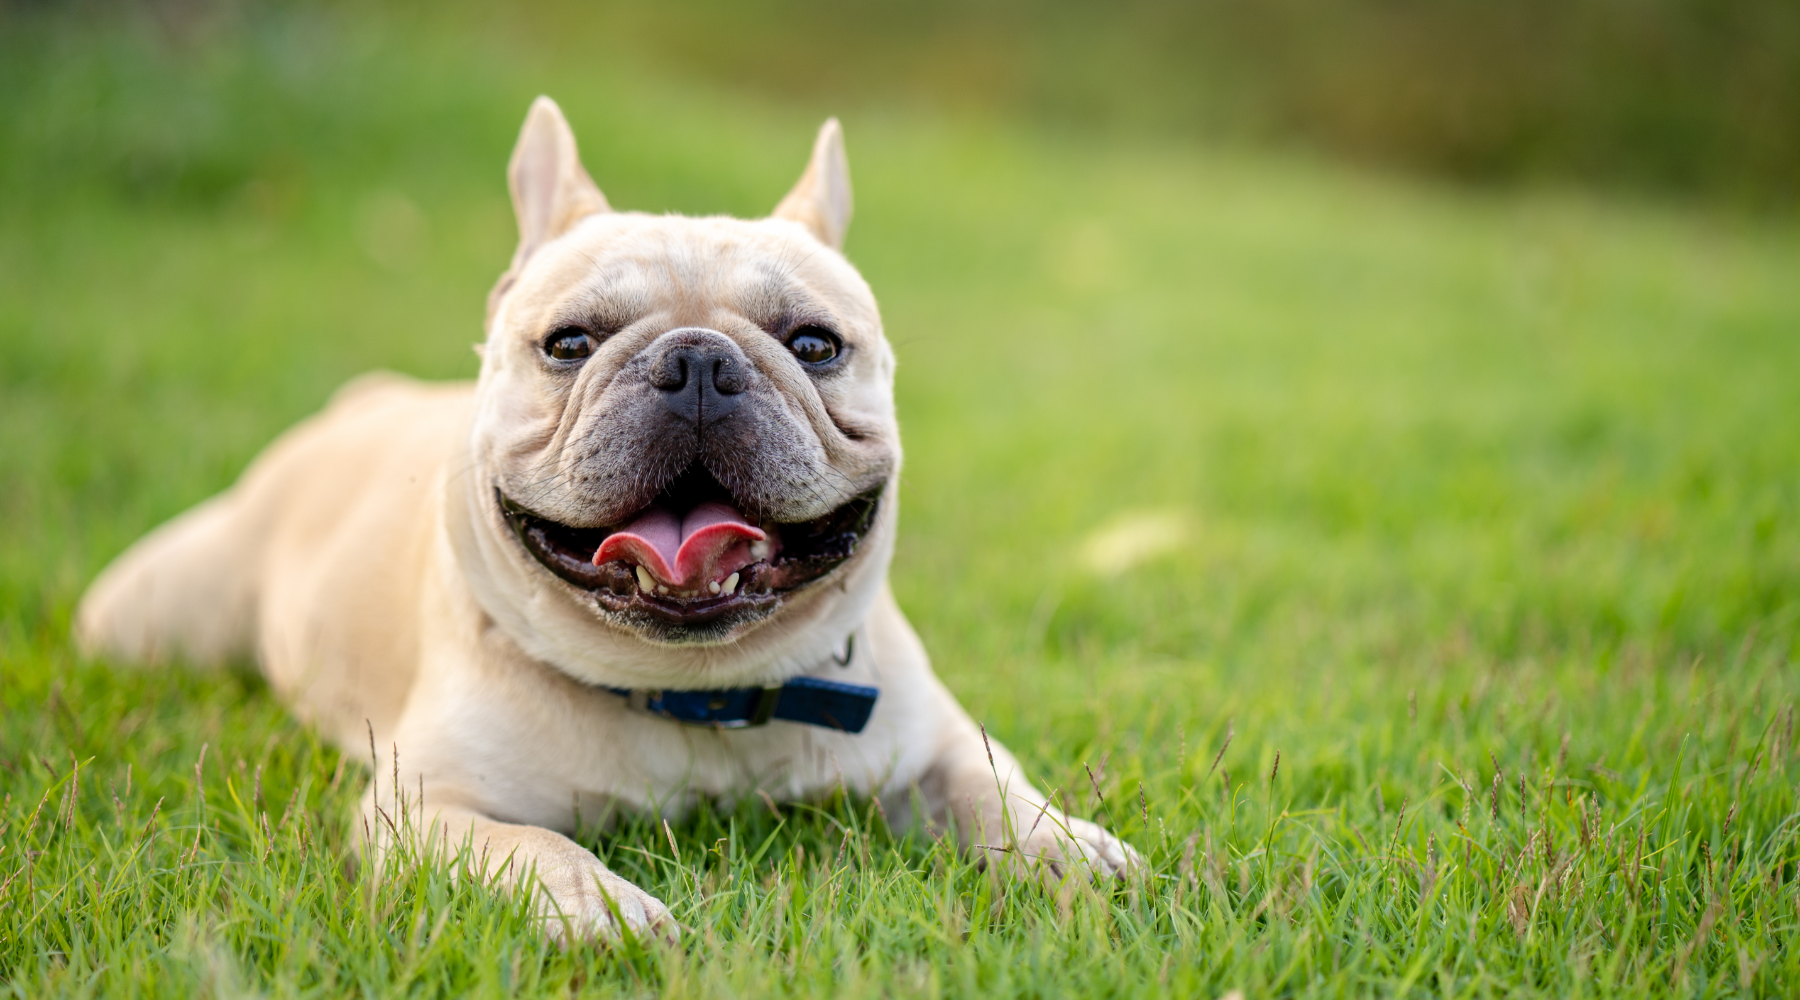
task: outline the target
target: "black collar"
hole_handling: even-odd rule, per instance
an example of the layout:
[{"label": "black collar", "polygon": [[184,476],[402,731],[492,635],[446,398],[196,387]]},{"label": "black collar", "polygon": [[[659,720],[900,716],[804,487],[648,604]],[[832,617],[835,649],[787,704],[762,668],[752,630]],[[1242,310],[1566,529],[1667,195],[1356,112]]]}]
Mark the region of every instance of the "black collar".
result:
[{"label": "black collar", "polygon": [[[844,683],[802,676],[780,685],[708,690],[677,690],[604,688],[627,699],[632,709],[686,724],[721,729],[737,729],[761,726],[772,720],[796,722],[851,733],[861,733],[871,716],[880,691],[876,687]],[[840,666],[847,666],[855,654],[853,632],[841,658],[831,657]]]}]

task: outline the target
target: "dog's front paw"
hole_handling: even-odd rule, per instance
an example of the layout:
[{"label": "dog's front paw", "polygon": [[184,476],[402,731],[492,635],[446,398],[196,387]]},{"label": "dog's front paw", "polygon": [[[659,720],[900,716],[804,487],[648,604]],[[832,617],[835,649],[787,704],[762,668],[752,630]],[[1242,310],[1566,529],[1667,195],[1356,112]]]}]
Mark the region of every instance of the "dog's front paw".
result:
[{"label": "dog's front paw", "polygon": [[1141,870],[1143,863],[1138,851],[1092,821],[1065,816],[1051,809],[1042,814],[1027,817],[1024,825],[1026,833],[1016,847],[1017,856],[1029,866],[1045,865],[1053,875],[1059,877],[1070,869],[1086,868],[1098,876],[1121,877],[1133,870]]},{"label": "dog's front paw", "polygon": [[679,929],[664,903],[608,869],[596,859],[591,858],[567,863],[550,872],[540,871],[541,894],[539,909],[546,933],[557,943],[566,946],[572,941],[612,941],[621,939],[627,931],[638,941],[656,937],[671,943],[679,938]]}]

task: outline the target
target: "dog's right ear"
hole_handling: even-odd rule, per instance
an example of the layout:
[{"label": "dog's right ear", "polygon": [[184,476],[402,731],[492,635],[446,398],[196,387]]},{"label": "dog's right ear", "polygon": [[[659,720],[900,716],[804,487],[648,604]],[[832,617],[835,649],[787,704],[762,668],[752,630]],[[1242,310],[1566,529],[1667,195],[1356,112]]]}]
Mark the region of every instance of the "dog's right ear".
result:
[{"label": "dog's right ear", "polygon": [[810,161],[800,180],[775,209],[771,216],[802,224],[825,246],[841,250],[852,211],[852,199],[847,162],[840,124],[835,117],[827,120],[818,132]]},{"label": "dog's right ear", "polygon": [[586,216],[611,210],[604,196],[579,161],[574,134],[557,104],[547,96],[540,96],[532,103],[509,163],[508,182],[521,238],[509,269],[489,295],[488,316],[490,322],[499,300],[534,251],[562,234]]}]

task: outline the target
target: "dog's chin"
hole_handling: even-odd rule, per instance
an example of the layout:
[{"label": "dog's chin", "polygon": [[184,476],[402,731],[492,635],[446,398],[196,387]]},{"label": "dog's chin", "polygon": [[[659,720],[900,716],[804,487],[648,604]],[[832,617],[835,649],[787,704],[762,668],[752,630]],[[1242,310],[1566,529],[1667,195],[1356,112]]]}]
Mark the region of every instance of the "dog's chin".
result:
[{"label": "dog's chin", "polygon": [[[733,570],[729,577],[683,590],[659,584],[629,559],[594,562],[604,543],[639,515],[610,527],[586,528],[563,524],[538,513],[494,488],[500,512],[527,553],[544,569],[591,602],[601,620],[657,643],[690,644],[728,642],[771,618],[803,593],[825,581],[854,556],[875,522],[884,487],[879,486],[857,496],[820,518],[792,524],[759,519],[755,527],[768,536],[768,543],[753,550],[755,560]],[[727,490],[697,465],[646,506],[685,511],[708,501],[736,503]]]}]

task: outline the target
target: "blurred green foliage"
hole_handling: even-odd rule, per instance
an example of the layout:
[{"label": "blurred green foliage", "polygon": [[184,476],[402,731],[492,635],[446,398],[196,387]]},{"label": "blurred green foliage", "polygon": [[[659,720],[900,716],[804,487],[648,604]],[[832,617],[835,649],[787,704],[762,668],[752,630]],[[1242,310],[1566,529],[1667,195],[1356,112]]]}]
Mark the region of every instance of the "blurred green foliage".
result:
[{"label": "blurred green foliage", "polygon": [[[1126,0],[1107,5],[1067,0],[798,0],[534,1],[505,5],[386,3],[376,7],[408,19],[525,43],[546,58],[653,65],[668,73],[818,106],[906,102],[955,112],[1079,129],[1290,145],[1363,162],[1467,180],[1559,181],[1687,194],[1751,206],[1791,206],[1800,192],[1800,6],[1784,0]],[[284,26],[339,5],[219,0],[158,0],[144,5],[77,4],[55,16],[86,22],[134,21],[136,28],[189,45],[236,24],[258,24],[284,8]],[[170,150],[148,150],[126,170],[133,185],[163,184]],[[175,182],[195,191],[220,182],[229,164],[196,162]],[[42,12],[15,0],[0,10],[13,33]],[[34,58],[16,51],[12,79],[33,76]]]},{"label": "blurred green foliage", "polygon": [[517,15],[566,42],[565,52],[626,44],[688,74],[794,97],[908,97],[944,108],[1151,134],[1277,141],[1367,162],[1472,180],[1568,180],[1706,195],[1753,204],[1791,204],[1800,191],[1800,6],[1785,0],[1132,0],[1104,4],[1065,0],[897,0],[638,3],[534,5]]}]

